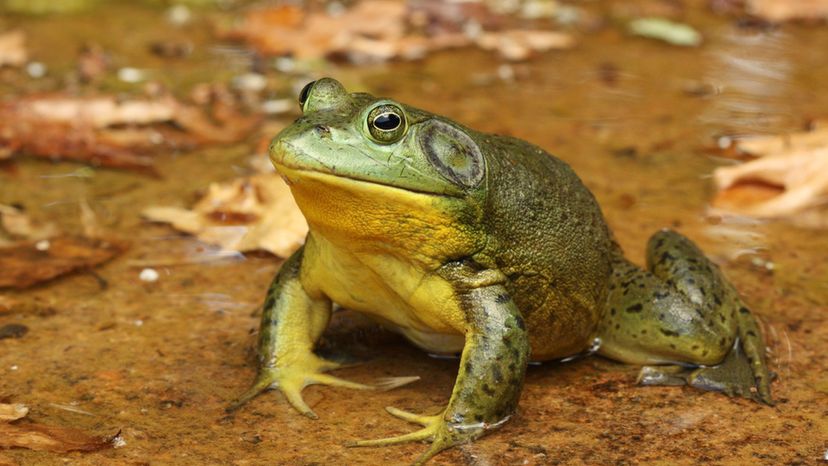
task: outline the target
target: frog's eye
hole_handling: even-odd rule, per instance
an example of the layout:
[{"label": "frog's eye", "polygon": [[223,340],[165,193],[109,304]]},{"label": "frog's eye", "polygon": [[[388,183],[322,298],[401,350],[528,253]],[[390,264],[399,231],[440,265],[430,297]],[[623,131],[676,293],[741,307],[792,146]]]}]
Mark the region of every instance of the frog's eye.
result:
[{"label": "frog's eye", "polygon": [[437,120],[431,120],[423,124],[418,133],[418,140],[421,148],[434,168],[445,178],[464,188],[474,188],[483,180],[485,173],[485,160],[478,146],[470,136],[461,130],[447,123]]},{"label": "frog's eye", "polygon": [[316,81],[311,81],[303,87],[300,93],[299,97],[299,101],[300,109],[304,112],[305,104],[309,97],[311,91]]},{"label": "frog's eye", "polygon": [[376,107],[369,112],[367,118],[367,126],[372,139],[376,142],[382,144],[391,144],[401,139],[404,135],[407,129],[407,123],[404,111],[398,106],[391,104],[383,104]]}]

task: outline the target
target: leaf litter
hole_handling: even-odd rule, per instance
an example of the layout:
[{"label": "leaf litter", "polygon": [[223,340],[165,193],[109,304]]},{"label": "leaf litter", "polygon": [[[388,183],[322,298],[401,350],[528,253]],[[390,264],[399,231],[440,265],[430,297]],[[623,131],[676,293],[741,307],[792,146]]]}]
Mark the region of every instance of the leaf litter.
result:
[{"label": "leaf litter", "polygon": [[6,66],[19,67],[25,64],[28,58],[28,54],[25,45],[25,36],[23,32],[15,29],[14,31],[0,32],[0,67]]},{"label": "leaf litter", "polygon": [[0,159],[20,154],[57,160],[70,160],[89,163],[96,166],[129,169],[154,173],[153,155],[164,151],[189,150],[208,145],[234,143],[246,137],[258,126],[261,119],[258,114],[246,114],[240,111],[231,94],[219,86],[210,88],[208,101],[203,105],[181,101],[168,94],[131,98],[122,100],[110,95],[79,96],[66,93],[24,96],[0,102]]},{"label": "leaf litter", "polygon": [[223,182],[212,183],[203,197],[190,209],[165,206],[148,207],[141,214],[150,221],[168,223],[180,231],[195,235],[200,241],[219,246],[225,250],[243,252],[261,250],[270,252],[280,257],[286,258],[302,245],[308,230],[307,223],[294,201],[287,185],[277,173],[259,173]]},{"label": "leaf litter", "polygon": [[218,35],[224,38],[246,42],[262,54],[273,56],[291,56],[299,61],[339,57],[354,63],[382,62],[394,59],[407,60],[420,59],[432,52],[453,48],[477,46],[486,50],[495,50],[504,58],[510,60],[525,60],[536,54],[555,49],[568,49],[575,45],[576,39],[568,33],[537,28],[509,28],[504,25],[518,25],[514,18],[492,11],[482,2],[474,1],[451,3],[424,1],[362,0],[350,8],[324,11],[311,11],[296,5],[281,5],[251,8],[235,26],[218,29]]},{"label": "leaf litter", "polygon": [[[75,272],[92,268],[101,264],[124,252],[128,245],[123,241],[102,236],[81,236],[62,233],[52,223],[38,223],[33,220],[18,207],[4,205],[0,205],[0,288],[11,288],[24,289]],[[90,220],[86,218],[83,223],[88,234],[91,230],[88,224]]]},{"label": "leaf litter", "polygon": [[745,215],[763,218],[798,218],[807,225],[828,227],[828,135],[828,122],[822,121],[816,123],[810,131],[773,136],[760,136],[735,140],[732,147],[725,148],[730,155],[751,157],[748,161],[737,165],[720,167],[714,171],[714,180],[719,191],[713,201],[713,208]]},{"label": "leaf litter", "polygon": [[[94,436],[73,428],[28,422],[25,418],[30,410],[25,405],[17,403],[13,404],[0,403],[0,449],[17,448],[22,448],[40,451],[46,451],[62,453],[75,451],[92,452],[115,447],[123,444],[123,440],[120,436],[120,432],[113,436],[107,437]],[[0,457],[0,461],[4,461],[4,457]]]}]

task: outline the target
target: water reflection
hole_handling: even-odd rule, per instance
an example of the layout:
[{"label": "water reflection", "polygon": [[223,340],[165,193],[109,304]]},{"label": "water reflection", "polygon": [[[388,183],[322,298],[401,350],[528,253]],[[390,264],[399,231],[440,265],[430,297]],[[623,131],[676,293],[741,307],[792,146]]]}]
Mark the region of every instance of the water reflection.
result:
[{"label": "water reflection", "polygon": [[741,135],[774,132],[793,122],[794,111],[791,107],[790,96],[792,89],[791,75],[794,67],[790,60],[791,39],[785,32],[777,30],[759,32],[740,30],[731,26],[719,39],[711,41],[704,79],[714,88],[721,89],[721,93],[715,96],[700,117],[701,121],[729,135]]}]

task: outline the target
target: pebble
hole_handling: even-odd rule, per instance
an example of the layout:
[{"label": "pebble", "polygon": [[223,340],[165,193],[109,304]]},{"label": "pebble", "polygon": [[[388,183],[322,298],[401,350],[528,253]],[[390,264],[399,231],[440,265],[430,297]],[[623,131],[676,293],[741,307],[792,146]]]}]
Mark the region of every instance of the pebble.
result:
[{"label": "pebble", "polygon": [[139,275],[139,279],[145,282],[156,282],[159,278],[159,273],[155,269],[151,268],[144,268]]},{"label": "pebble", "polygon": [[27,326],[20,324],[15,324],[13,323],[0,327],[0,340],[11,338],[22,338],[30,330]]}]

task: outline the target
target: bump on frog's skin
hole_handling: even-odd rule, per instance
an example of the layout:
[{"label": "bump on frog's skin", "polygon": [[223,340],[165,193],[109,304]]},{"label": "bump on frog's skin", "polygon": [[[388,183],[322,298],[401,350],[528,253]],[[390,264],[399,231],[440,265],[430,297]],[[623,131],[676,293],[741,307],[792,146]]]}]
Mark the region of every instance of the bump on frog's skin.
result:
[{"label": "bump on frog's skin", "polygon": [[[372,316],[431,352],[462,352],[459,371],[448,405],[438,416],[420,416],[387,407],[390,414],[423,426],[421,430],[388,439],[354,442],[353,446],[385,445],[429,439],[431,446],[416,462],[423,463],[443,449],[473,440],[504,423],[516,409],[528,360],[550,360],[588,351],[597,337],[603,342],[599,353],[629,363],[656,365],[643,368],[638,380],[645,384],[685,384],[772,403],[764,345],[754,318],[715,266],[687,238],[667,229],[654,235],[649,242],[646,271],[628,262],[612,239],[595,199],[568,165],[522,140],[480,133],[433,114],[368,94],[348,93],[337,81],[325,78],[314,83],[304,94],[303,115],[278,135],[271,146],[271,160],[288,183],[311,228],[304,247],[286,261],[267,293],[259,339],[259,372],[255,384],[230,407],[234,409],[268,388],[280,389],[293,406],[308,417],[317,418],[300,396],[304,386],[316,383],[360,389],[377,388],[340,379],[323,373],[338,366],[313,354],[314,345],[329,322],[332,302]],[[406,126],[381,141],[372,138],[368,115],[381,104],[400,109]]]}]

